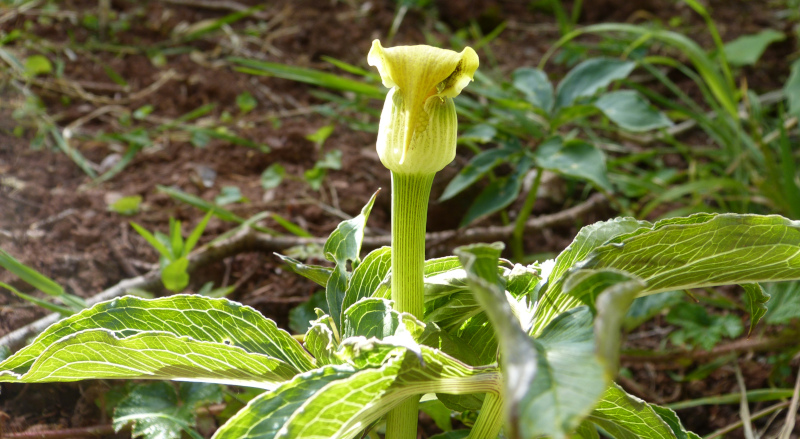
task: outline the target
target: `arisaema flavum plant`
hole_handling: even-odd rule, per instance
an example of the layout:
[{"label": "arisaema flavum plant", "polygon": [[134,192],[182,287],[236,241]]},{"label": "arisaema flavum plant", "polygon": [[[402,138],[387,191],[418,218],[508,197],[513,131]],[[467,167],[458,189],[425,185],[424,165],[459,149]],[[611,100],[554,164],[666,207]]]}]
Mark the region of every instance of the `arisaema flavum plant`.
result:
[{"label": "arisaema flavum plant", "polygon": [[731,284],[743,285],[753,326],[766,312],[769,298],[759,283],[800,279],[800,222],[773,215],[701,214],[653,223],[622,217],[586,226],[555,260],[524,266],[501,258],[502,244],[476,244],[455,249],[455,256],[424,260],[425,216],[432,177],[454,157],[456,121],[452,100],[469,81],[479,62],[469,47],[460,53],[423,46],[383,48],[376,41],[369,56],[390,90],[381,117],[377,151],[393,177],[392,247],[379,248],[362,257],[361,246],[374,196],[358,216],[341,223],[328,239],[323,251],[333,267],[310,265],[282,256],[289,267],[324,287],[325,299],[302,337],[294,337],[251,308],[226,299],[177,295],[149,300],[128,296],[95,305],[52,325],[27,346],[0,364],[0,381],[33,383],[103,378],[202,381],[264,390],[216,431],[214,438],[333,438],[376,437],[383,428],[389,438],[416,438],[417,401],[434,402],[460,420],[468,429],[444,432],[438,438],[532,438],[540,436],[598,438],[600,433],[618,438],[697,438],[684,430],[675,412],[631,396],[613,382],[617,372],[620,326],[626,311],[635,297],[668,291]]}]

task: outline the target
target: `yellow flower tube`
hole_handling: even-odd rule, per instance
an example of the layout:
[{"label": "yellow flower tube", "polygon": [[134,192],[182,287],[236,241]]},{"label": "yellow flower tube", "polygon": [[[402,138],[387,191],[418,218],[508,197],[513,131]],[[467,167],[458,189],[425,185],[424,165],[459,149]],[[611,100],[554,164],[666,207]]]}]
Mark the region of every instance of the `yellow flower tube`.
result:
[{"label": "yellow flower tube", "polygon": [[[472,79],[479,64],[477,53],[468,47],[458,52],[421,45],[385,48],[375,39],[368,56],[368,64],[377,67],[384,85],[390,89],[382,111],[377,142],[377,151],[381,161],[392,173],[392,268],[391,287],[395,310],[412,314],[419,319],[423,318],[424,290],[425,234],[429,196],[434,175],[455,159],[457,128],[457,116],[453,100]],[[387,416],[386,439],[411,439],[417,437],[418,397],[411,397],[392,410]]]}]

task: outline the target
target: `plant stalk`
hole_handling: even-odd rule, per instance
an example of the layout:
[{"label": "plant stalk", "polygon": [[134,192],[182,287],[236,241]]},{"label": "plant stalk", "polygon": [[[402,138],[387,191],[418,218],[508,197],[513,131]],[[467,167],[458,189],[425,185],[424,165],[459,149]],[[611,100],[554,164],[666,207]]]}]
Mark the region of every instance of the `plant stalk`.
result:
[{"label": "plant stalk", "polygon": [[487,392],[477,420],[466,439],[493,439],[497,437],[503,424],[503,406],[504,400],[500,394],[492,393]]},{"label": "plant stalk", "polygon": [[[424,288],[425,236],[428,204],[434,174],[426,175],[412,175],[392,172],[392,299],[395,303],[395,310],[412,314],[421,320],[423,316]],[[387,414],[386,439],[416,439],[417,433],[419,396],[414,396],[405,401]]]},{"label": "plant stalk", "polygon": [[523,206],[520,211],[516,219],[511,241],[512,247],[512,252],[517,262],[521,261],[524,257],[523,242],[523,237],[527,220],[529,218],[537,198],[538,190],[542,179],[543,169],[537,168],[537,174],[534,179],[532,186],[527,195]]}]

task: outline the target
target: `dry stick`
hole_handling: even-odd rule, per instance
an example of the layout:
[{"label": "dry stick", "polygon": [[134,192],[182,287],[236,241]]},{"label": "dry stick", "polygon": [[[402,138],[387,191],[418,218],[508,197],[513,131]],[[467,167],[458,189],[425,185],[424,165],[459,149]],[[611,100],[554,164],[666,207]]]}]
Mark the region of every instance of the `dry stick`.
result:
[{"label": "dry stick", "polygon": [[644,363],[648,362],[657,363],[673,362],[683,359],[698,361],[719,357],[726,354],[733,353],[740,353],[749,351],[758,352],[774,351],[787,346],[796,345],[798,342],[798,333],[796,329],[788,329],[775,336],[761,339],[743,339],[720,345],[709,351],[690,351],[680,350],[661,353],[651,355],[643,354],[625,354],[621,355],[621,361],[631,363]]},{"label": "dry stick", "polygon": [[780,435],[780,439],[789,439],[794,429],[798,409],[798,405],[800,402],[800,370],[798,370],[798,374],[794,388],[794,392],[787,415],[785,423]]},{"label": "dry stick", "polygon": [[[790,402],[781,402],[753,414],[750,419],[754,421],[770,414],[785,407],[789,406]],[[715,439],[723,436],[739,428],[743,425],[743,421],[740,420],[715,432],[703,438],[706,439]]]},{"label": "dry stick", "polygon": [[115,433],[114,429],[112,425],[100,425],[78,428],[73,428],[54,430],[34,431],[30,431],[15,433],[0,433],[0,439],[66,439],[80,437],[104,437],[112,435]]},{"label": "dry stick", "polygon": [[[211,245],[206,245],[190,255],[187,273],[191,273],[200,267],[236,254],[249,251],[272,252],[281,251],[294,246],[311,244],[324,245],[326,238],[301,238],[289,236],[272,236],[256,232],[246,228],[234,235]],[[507,226],[433,232],[426,235],[427,242],[448,242],[454,245],[491,240],[502,240],[508,238],[513,231],[513,225]],[[557,213],[532,219],[526,223],[526,231],[535,231],[559,225],[574,223],[577,218],[593,210],[602,204],[605,199],[602,194],[595,194],[583,203]],[[86,300],[88,306],[124,295],[129,289],[155,290],[161,288],[160,269],[155,269],[143,275],[121,281],[116,285]],[[51,314],[18,329],[0,338],[0,346],[15,351],[24,345],[27,339],[40,333],[62,317],[58,314]],[[368,250],[390,245],[391,236],[369,236],[364,238],[363,247]]]}]

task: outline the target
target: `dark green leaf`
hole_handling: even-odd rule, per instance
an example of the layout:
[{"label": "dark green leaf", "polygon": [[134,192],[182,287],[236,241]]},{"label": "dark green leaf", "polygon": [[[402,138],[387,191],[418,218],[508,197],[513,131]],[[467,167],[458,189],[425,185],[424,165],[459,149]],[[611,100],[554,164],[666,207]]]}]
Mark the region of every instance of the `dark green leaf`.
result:
[{"label": "dark green leaf", "polygon": [[548,113],[550,112],[553,106],[553,87],[548,78],[546,73],[538,69],[524,67],[516,70],[512,73],[512,83],[514,87],[523,92],[530,103]]},{"label": "dark green leaf", "polygon": [[494,148],[480,153],[473,157],[470,161],[449,183],[440,197],[438,201],[443,201],[451,198],[470,186],[484,176],[485,174],[505,160],[509,159],[514,152],[504,148]]},{"label": "dark green leaf", "polygon": [[499,211],[507,207],[516,200],[519,195],[525,175],[533,164],[531,159],[526,155],[517,163],[515,171],[511,175],[494,180],[479,194],[466,213],[460,224],[463,227],[479,218]]},{"label": "dark green leaf", "polygon": [[800,318],[800,282],[792,282],[770,283],[765,285],[765,290],[771,296],[769,308],[764,317],[766,322],[773,325],[789,323],[792,319],[796,319]]},{"label": "dark green leaf", "polygon": [[561,137],[554,137],[539,146],[535,154],[537,166],[560,174],[585,180],[605,192],[612,192],[613,188],[608,180],[604,154],[593,145],[581,140],[574,140],[563,143]]},{"label": "dark green leaf", "polygon": [[724,53],[728,63],[734,66],[755,65],[766,49],[771,43],[782,41],[786,39],[786,35],[782,32],[772,29],[765,29],[756,34],[746,35],[740,36],[734,40],[725,44],[724,49]]},{"label": "dark green leaf", "polygon": [[559,84],[556,91],[555,110],[572,105],[578,97],[591,96],[614,81],[626,78],[634,68],[636,64],[632,62],[606,58],[595,58],[584,61],[571,70]]},{"label": "dark green leaf", "polygon": [[314,265],[308,265],[287,256],[275,253],[292,271],[313,281],[322,287],[326,287],[328,281],[331,276],[333,269],[326,267]]},{"label": "dark green leaf", "polygon": [[593,104],[599,109],[612,121],[625,130],[633,132],[642,132],[671,126],[672,122],[665,114],[659,111],[648,103],[642,96],[635,91],[631,90],[621,90],[604,94]]},{"label": "dark green leaf", "polygon": [[747,311],[750,315],[750,326],[747,334],[751,334],[753,330],[762,317],[766,314],[768,308],[767,304],[771,297],[766,293],[761,285],[757,283],[751,284],[743,284],[745,295],[744,301]]},{"label": "dark green leaf", "polygon": [[313,294],[311,298],[300,305],[292,309],[289,313],[289,328],[296,333],[301,334],[305,334],[311,327],[311,322],[318,318],[315,309],[320,309],[327,314],[328,306],[326,300],[324,291],[319,291]]},{"label": "dark green leaf", "polygon": [[784,94],[788,102],[788,112],[796,117],[800,117],[800,59],[796,59],[791,65],[791,71],[788,79],[783,88]]}]

